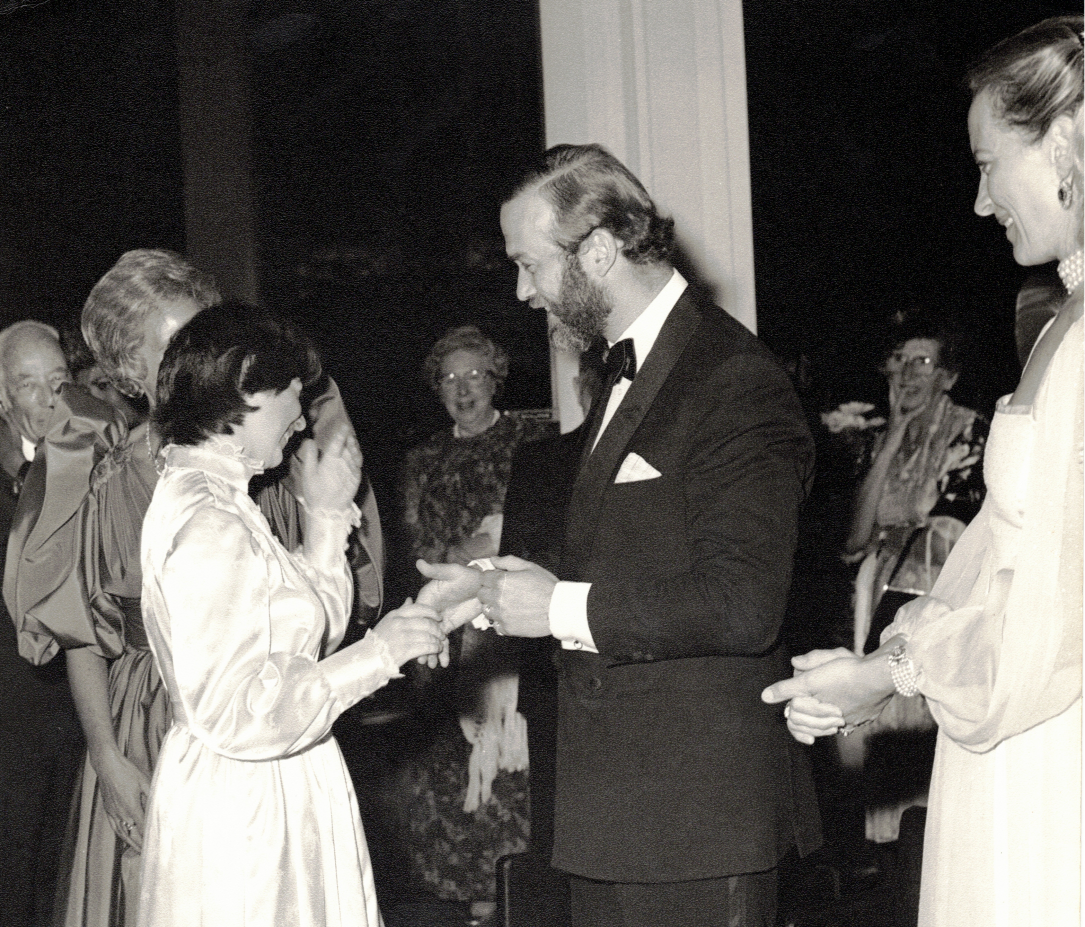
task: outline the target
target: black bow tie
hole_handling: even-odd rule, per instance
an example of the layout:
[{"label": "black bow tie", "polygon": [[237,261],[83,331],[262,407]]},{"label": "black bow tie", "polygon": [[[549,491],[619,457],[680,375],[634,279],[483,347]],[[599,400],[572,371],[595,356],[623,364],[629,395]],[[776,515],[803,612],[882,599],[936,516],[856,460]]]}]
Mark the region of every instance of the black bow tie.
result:
[{"label": "black bow tie", "polygon": [[614,344],[610,349],[605,359],[607,380],[608,384],[612,386],[616,384],[620,378],[624,377],[632,381],[636,376],[637,364],[634,346],[632,339],[626,338]]}]

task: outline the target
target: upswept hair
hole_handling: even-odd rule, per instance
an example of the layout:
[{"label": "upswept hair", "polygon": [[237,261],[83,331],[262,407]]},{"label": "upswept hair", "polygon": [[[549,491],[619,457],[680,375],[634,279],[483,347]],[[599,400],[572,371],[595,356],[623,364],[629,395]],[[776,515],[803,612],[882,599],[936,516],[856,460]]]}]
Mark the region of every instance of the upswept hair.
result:
[{"label": "upswept hair", "polygon": [[200,312],[177,333],[166,350],[159,372],[154,421],[164,444],[197,445],[213,435],[232,433],[232,426],[241,424],[246,414],[255,409],[245,398],[266,389],[281,393],[298,377],[308,387],[321,376],[320,363],[312,343],[290,325],[243,303],[230,301]]},{"label": "upswept hair", "polygon": [[125,252],[116,263],[93,287],[82,310],[81,325],[83,336],[101,368],[123,394],[135,397],[143,392],[142,382],[147,376],[146,362],[137,354],[143,343],[145,322],[150,315],[171,303],[182,300],[191,300],[202,310],[222,301],[213,279],[193,266],[179,254],[167,250],[139,249]]},{"label": "upswept hair", "polygon": [[554,208],[555,220],[551,232],[555,241],[569,253],[575,254],[588,235],[597,228],[607,229],[622,243],[622,255],[633,263],[645,265],[670,261],[674,243],[674,220],[660,216],[654,203],[642,184],[620,161],[598,144],[554,146],[544,153],[541,163],[527,174],[506,202],[528,191],[538,192]]},{"label": "upswept hair", "polygon": [[448,330],[442,338],[436,342],[424,362],[425,377],[434,390],[439,391],[441,368],[444,358],[458,350],[467,350],[482,356],[486,359],[498,389],[501,389],[508,374],[509,360],[507,351],[489,338],[475,325],[464,325]]},{"label": "upswept hair", "polygon": [[37,340],[53,342],[63,352],[58,331],[52,326],[36,320],[27,319],[18,321],[4,328],[0,333],[0,409],[11,410],[12,404],[7,383],[7,368],[9,351],[20,338],[33,333]]},{"label": "upswept hair", "polygon": [[974,97],[984,91],[991,91],[996,115],[1025,134],[1033,144],[1045,136],[1052,123],[1060,116],[1076,114],[1083,102],[1083,16],[1067,15],[1049,18],[993,46],[968,72],[968,85]]}]

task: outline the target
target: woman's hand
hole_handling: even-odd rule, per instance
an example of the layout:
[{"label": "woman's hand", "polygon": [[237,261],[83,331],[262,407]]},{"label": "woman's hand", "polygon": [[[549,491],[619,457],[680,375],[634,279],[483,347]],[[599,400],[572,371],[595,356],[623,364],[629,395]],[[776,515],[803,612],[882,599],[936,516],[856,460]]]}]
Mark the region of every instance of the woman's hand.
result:
[{"label": "woman's hand", "polygon": [[829,736],[837,733],[846,725],[841,713],[836,706],[821,702],[813,696],[797,696],[789,701],[784,711],[788,729],[796,740],[810,746],[817,737]]},{"label": "woman's hand", "polygon": [[439,615],[432,607],[412,603],[409,598],[401,607],[387,614],[372,631],[384,641],[398,667],[413,658],[438,657],[443,652],[447,653],[447,637],[442,629]]},{"label": "woman's hand", "polygon": [[481,613],[481,605],[477,597],[482,579],[482,571],[473,568],[456,564],[432,564],[420,559],[415,564],[420,573],[429,580],[416,596],[418,604],[429,606],[440,613],[445,631],[451,631]]},{"label": "woman's hand", "polygon": [[891,447],[890,454],[895,453],[899,449],[909,424],[923,412],[926,406],[921,404],[907,410],[903,408],[903,389],[902,374],[898,373],[889,377],[889,400],[890,410],[887,426],[885,447]]},{"label": "woman's hand", "polygon": [[817,650],[791,660],[797,674],[790,679],[775,683],[763,691],[762,699],[769,704],[790,701],[786,713],[789,729],[797,740],[810,745],[815,737],[833,734],[846,727],[852,727],[875,719],[892,696],[894,688],[885,654],[880,650],[865,657],[859,657],[843,647],[832,650]]},{"label": "woman's hand", "polygon": [[323,453],[319,451],[315,442],[311,439],[303,442],[298,453],[302,463],[302,495],[309,509],[320,509],[343,510],[352,503],[360,485],[362,456],[358,441],[350,429],[343,425],[335,430],[328,440]]},{"label": "woman's hand", "polygon": [[145,812],[149,799],[151,783],[149,778],[137,767],[117,750],[109,752],[106,756],[92,757],[92,762],[98,781],[107,818],[118,837],[137,852],[141,852],[145,820]]},{"label": "woman's hand", "polygon": [[498,547],[489,533],[480,532],[457,543],[450,545],[445,556],[448,562],[465,566],[472,561],[497,556]]},{"label": "woman's hand", "polygon": [[117,742],[110,709],[108,682],[108,661],[88,647],[78,647],[65,651],[70,686],[86,741],[91,764],[97,777],[107,818],[120,839],[137,852],[141,851],[145,812],[150,794],[150,780],[142,771],[123,755]]},{"label": "woman's hand", "polygon": [[858,560],[878,543],[878,507],[895,458],[901,447],[909,425],[926,407],[921,405],[908,410],[903,409],[902,375],[898,372],[889,375],[890,413],[884,440],[858,490],[851,523],[845,545],[845,556]]}]

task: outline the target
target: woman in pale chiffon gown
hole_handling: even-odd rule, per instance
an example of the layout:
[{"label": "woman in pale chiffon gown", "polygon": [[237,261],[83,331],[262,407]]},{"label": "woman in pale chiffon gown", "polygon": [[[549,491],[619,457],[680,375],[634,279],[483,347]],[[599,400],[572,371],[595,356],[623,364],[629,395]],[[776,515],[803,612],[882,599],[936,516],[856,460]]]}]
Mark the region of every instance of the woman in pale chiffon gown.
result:
[{"label": "woman in pale chiffon gown", "polygon": [[203,924],[379,927],[381,920],[355,793],[330,727],[340,714],[396,676],[405,660],[440,653],[444,639],[436,611],[410,603],[386,615],[362,640],[337,652],[349,620],[353,582],[345,554],[348,531],[360,515],[353,501],[361,475],[361,452],[345,427],[332,437],[321,455],[310,440],[300,449],[305,517],[304,543],[295,551],[285,550],[247,491],[251,476],[278,465],[293,434],[304,427],[300,398],[307,354],[288,328],[233,305],[207,309],[182,328],[167,350],[160,369],[155,420],[165,446],[164,466],[144,522],[142,547],[143,603],[148,638],[173,708],[173,722],[161,747],[147,814],[139,924],[154,927]]},{"label": "woman in pale chiffon gown", "polygon": [[939,728],[925,839],[919,923],[923,927],[1073,925],[1080,923],[1081,841],[1083,403],[1082,16],[1064,16],[1045,21],[995,46],[973,70],[969,134],[981,175],[975,209],[980,216],[994,215],[1005,229],[1018,263],[1029,266],[1056,260],[1067,297],[1034,346],[1015,393],[998,401],[983,466],[987,492],[983,508],[959,539],[930,594],[906,604],[883,634],[881,648],[862,658],[844,651],[815,651],[793,661],[799,674],[764,691],[767,702],[791,701],[785,710],[792,733],[803,742],[865,723],[875,717],[893,694],[924,695]]}]

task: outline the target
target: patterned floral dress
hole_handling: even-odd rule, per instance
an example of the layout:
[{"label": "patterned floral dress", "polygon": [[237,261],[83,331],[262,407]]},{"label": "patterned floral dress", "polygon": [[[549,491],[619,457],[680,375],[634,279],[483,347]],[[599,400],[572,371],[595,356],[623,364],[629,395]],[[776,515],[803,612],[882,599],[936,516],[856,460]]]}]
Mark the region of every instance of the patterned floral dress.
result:
[{"label": "patterned floral dress", "polygon": [[[466,628],[452,667],[432,677],[426,699],[427,714],[417,740],[425,746],[407,764],[400,788],[408,850],[416,880],[443,899],[465,902],[495,899],[495,863],[501,856],[526,850],[529,830],[527,770],[499,773],[492,782],[489,797],[469,812],[464,808],[472,776],[472,747],[463,718],[482,720],[487,708],[478,703],[487,681],[516,668],[515,641]],[[501,515],[513,455],[522,442],[541,436],[541,426],[503,414],[493,426],[475,437],[460,438],[445,428],[408,454],[403,475],[404,522],[413,557],[443,563],[452,546],[492,526]]]}]

